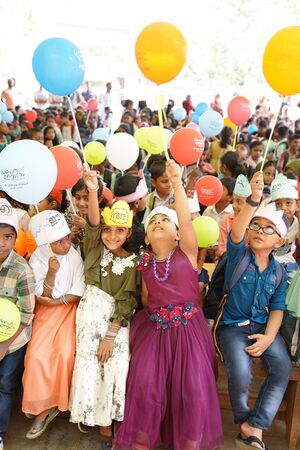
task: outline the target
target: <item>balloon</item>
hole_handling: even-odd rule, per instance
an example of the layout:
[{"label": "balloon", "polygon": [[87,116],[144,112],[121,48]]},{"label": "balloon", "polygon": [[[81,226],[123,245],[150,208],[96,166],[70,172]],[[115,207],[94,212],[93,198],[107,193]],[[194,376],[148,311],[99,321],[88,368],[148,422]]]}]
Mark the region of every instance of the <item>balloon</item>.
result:
[{"label": "balloon", "polygon": [[199,119],[199,128],[201,133],[206,137],[212,137],[218,135],[222,129],[224,125],[224,121],[222,116],[218,112],[211,110],[204,112]]},{"label": "balloon", "polygon": [[207,103],[203,102],[202,102],[198,104],[195,110],[195,112],[199,117],[205,112],[209,110],[209,107]]},{"label": "balloon", "polygon": [[197,193],[199,202],[203,205],[208,206],[216,204],[221,198],[223,193],[223,186],[221,182],[217,177],[210,175],[206,175],[197,180],[195,184],[195,189]]},{"label": "balloon", "polygon": [[89,142],[89,143],[85,145],[84,150],[85,157],[87,162],[92,165],[95,165],[103,163],[103,162],[106,158],[106,150],[103,144],[99,142]]},{"label": "balloon", "polygon": [[155,97],[155,102],[157,106],[159,106],[160,109],[164,108],[165,103],[165,99],[164,95],[160,94]]},{"label": "balloon", "polygon": [[293,121],[298,121],[296,120],[300,119],[300,108],[297,106],[292,106],[288,108],[288,117]]},{"label": "balloon", "polygon": [[17,238],[15,244],[14,249],[20,256],[24,257],[27,251],[26,240],[26,236],[25,232],[21,229],[18,230]]},{"label": "balloon", "polygon": [[81,161],[79,156],[76,151],[69,147],[65,147],[61,145],[55,146],[50,148],[50,149],[56,161],[57,167],[57,178],[54,187],[56,189],[69,189],[73,187],[77,182],[81,178],[83,169]]},{"label": "balloon", "polygon": [[282,29],[273,35],[267,44],[264,51],[263,58],[263,72],[267,82],[275,91],[284,96],[293,95],[300,93],[300,26],[292,26]]},{"label": "balloon", "polygon": [[224,128],[225,126],[230,127],[234,132],[236,128],[236,125],[228,118],[230,117],[225,117],[224,120]]},{"label": "balloon", "polygon": [[109,139],[110,133],[110,128],[99,128],[95,129],[92,135],[93,142],[94,141],[101,140],[106,141]]},{"label": "balloon", "polygon": [[182,165],[186,165],[195,163],[202,155],[204,148],[204,141],[203,137],[199,131],[189,128],[181,128],[175,132],[171,139],[170,144],[170,152],[174,159]]},{"label": "balloon", "polygon": [[113,199],[114,201],[114,196],[112,192],[105,186],[103,188],[103,197],[106,198],[110,205],[111,203],[112,205]]},{"label": "balloon", "polygon": [[72,141],[64,141],[59,145],[66,147],[77,148],[75,149],[80,150],[80,148],[76,142]]},{"label": "balloon", "polygon": [[12,112],[10,111],[4,111],[6,112],[2,113],[2,120],[8,124],[11,124],[13,122],[14,118],[14,116]]},{"label": "balloon", "polygon": [[186,127],[187,128],[191,128],[199,131],[199,126],[197,121],[197,124],[193,122],[191,122],[187,124]]},{"label": "balloon", "polygon": [[53,94],[60,96],[67,96],[73,93],[81,84],[84,78],[85,71],[83,58],[78,48],[69,40],[62,38],[50,38],[41,42],[36,49],[33,55],[32,62],[33,71],[38,82],[48,91]]},{"label": "balloon", "polygon": [[194,123],[198,125],[199,123],[199,116],[195,113],[193,113],[191,119],[192,117],[192,123]]},{"label": "balloon", "polygon": [[1,114],[7,111],[7,107],[5,103],[1,101],[0,102],[0,112]]},{"label": "balloon", "polygon": [[50,150],[44,145],[36,141],[30,140],[20,140],[7,145],[0,154],[0,185],[5,192],[17,201],[27,204],[31,204],[35,205],[45,198],[53,188],[57,177],[57,164]]},{"label": "balloon", "polygon": [[247,98],[240,96],[236,96],[238,97],[235,97],[229,102],[227,111],[229,119],[235,124],[237,125],[241,125],[246,122],[250,118],[251,114],[251,108],[249,100]]},{"label": "balloon", "polygon": [[30,122],[34,122],[37,118],[37,114],[36,111],[32,110],[30,110],[26,112],[25,116],[26,120]]},{"label": "balloon", "polygon": [[20,312],[16,304],[4,297],[0,297],[0,343],[6,341],[14,335],[18,329],[20,325],[21,320],[20,319]]},{"label": "balloon", "polygon": [[213,245],[218,241],[219,235],[219,226],[217,222],[212,218],[208,216],[201,216],[193,220],[193,224],[197,239],[198,247],[205,248],[209,247]]},{"label": "balloon", "polygon": [[155,83],[160,84],[168,82],[175,78],[182,69],[185,63],[186,57],[186,42],[182,34],[174,25],[164,22],[156,22],[145,27],[138,36],[135,46],[135,54],[138,65],[144,76]]},{"label": "balloon", "polygon": [[185,119],[187,115],[186,110],[183,108],[179,108],[174,111],[174,117],[177,121],[181,121]]},{"label": "balloon", "polygon": [[83,100],[82,99],[79,103],[80,106],[82,106],[82,108],[86,110],[88,109],[88,105],[87,101]]},{"label": "balloon", "polygon": [[138,157],[139,153],[139,148],[137,142],[134,137],[126,133],[116,133],[109,138],[106,145],[107,158],[110,163],[116,168],[122,171],[124,171],[132,166],[136,161]]},{"label": "balloon", "polygon": [[96,99],[93,98],[88,100],[87,105],[89,111],[96,111],[98,108],[99,104],[97,99]]},{"label": "balloon", "polygon": [[159,154],[163,152],[165,147],[167,147],[169,142],[169,135],[166,131],[165,129],[161,129],[161,127],[157,126],[153,126],[147,129],[147,133],[145,135],[145,148],[144,148],[148,153],[155,154]]},{"label": "balloon", "polygon": [[138,144],[141,149],[145,149],[146,143],[146,136],[149,129],[150,128],[145,127],[141,127],[136,130],[134,134],[134,138],[136,139]]}]

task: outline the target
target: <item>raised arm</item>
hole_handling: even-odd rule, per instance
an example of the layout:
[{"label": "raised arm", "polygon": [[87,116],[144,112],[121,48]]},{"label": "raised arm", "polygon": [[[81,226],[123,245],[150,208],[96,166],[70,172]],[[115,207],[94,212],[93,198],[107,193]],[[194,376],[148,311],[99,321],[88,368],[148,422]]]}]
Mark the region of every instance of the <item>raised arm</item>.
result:
[{"label": "raised arm", "polygon": [[175,207],[179,223],[180,241],[180,247],[187,256],[195,268],[197,267],[197,259],[198,247],[195,232],[192,223],[187,198],[181,179],[181,167],[172,160],[171,160],[166,163],[166,172],[171,182],[174,191]]},{"label": "raised arm", "polygon": [[98,226],[100,223],[100,216],[98,198],[98,193],[99,187],[98,182],[97,175],[96,171],[91,171],[88,165],[84,164],[83,178],[89,192],[88,209],[88,218],[90,225],[94,226]]},{"label": "raised arm", "polygon": [[236,218],[233,224],[231,231],[231,238],[232,242],[236,244],[240,243],[243,239],[247,228],[261,200],[263,192],[264,185],[263,176],[263,172],[258,172],[254,174],[254,175],[250,183],[252,192],[250,199],[253,203],[253,205],[246,203]]}]

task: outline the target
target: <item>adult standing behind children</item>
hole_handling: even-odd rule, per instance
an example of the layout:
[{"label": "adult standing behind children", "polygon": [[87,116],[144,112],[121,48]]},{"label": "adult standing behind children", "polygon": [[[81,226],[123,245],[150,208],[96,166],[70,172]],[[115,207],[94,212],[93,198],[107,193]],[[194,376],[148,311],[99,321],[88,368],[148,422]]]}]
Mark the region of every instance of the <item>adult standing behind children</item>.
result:
[{"label": "adult standing behind children", "polygon": [[[225,276],[225,287],[228,286],[237,265],[250,252],[249,264],[230,292],[219,322],[220,326],[217,331],[218,343],[223,354],[228,376],[228,386],[235,422],[240,424],[240,433],[236,439],[236,446],[241,449],[256,447],[260,449],[266,448],[262,440],[262,434],[271,424],[278,410],[287,386],[292,367],[286,347],[278,333],[283,317],[287,284],[287,276],[272,255],[272,251],[280,247],[284,244],[288,226],[288,220],[283,211],[277,211],[274,204],[267,205],[256,210],[262,198],[264,185],[263,174],[258,171],[251,180],[251,195],[237,217],[228,236],[227,247],[228,259]],[[248,390],[251,380],[251,361],[252,357],[261,357],[267,369],[267,376],[261,388],[253,409],[248,406]],[[245,231],[248,230],[249,250],[245,245]]]}]

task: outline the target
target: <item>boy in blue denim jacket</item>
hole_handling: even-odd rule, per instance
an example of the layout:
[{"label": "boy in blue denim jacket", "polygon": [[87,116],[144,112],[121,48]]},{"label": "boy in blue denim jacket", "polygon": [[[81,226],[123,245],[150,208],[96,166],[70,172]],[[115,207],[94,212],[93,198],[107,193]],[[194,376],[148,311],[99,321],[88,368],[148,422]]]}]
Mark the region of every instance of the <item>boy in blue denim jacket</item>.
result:
[{"label": "boy in blue denim jacket", "polygon": [[[288,228],[288,220],[283,211],[277,211],[274,203],[256,209],[262,198],[264,185],[262,172],[257,172],[251,180],[252,194],[236,219],[228,236],[227,247],[228,262],[226,267],[225,286],[227,286],[235,268],[244,255],[246,229],[251,250],[251,259],[250,263],[230,292],[223,313],[217,333],[219,346],[223,354],[228,376],[228,386],[235,422],[240,424],[240,433],[236,439],[236,446],[241,449],[252,448],[267,449],[262,440],[262,434],[271,424],[278,410],[288,383],[292,367],[286,347],[278,333],[283,317],[287,284],[287,277],[285,273],[280,284],[276,283],[276,262],[272,254],[273,250],[283,245]],[[253,410],[248,405],[248,390],[252,379],[251,368],[253,357],[260,357],[266,366],[267,376],[261,388]]]}]

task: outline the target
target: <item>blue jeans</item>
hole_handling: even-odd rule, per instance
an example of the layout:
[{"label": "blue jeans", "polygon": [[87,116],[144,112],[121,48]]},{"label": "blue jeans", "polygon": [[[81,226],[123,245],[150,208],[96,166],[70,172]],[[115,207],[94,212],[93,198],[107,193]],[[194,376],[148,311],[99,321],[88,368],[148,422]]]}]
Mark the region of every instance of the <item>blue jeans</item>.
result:
[{"label": "blue jeans", "polygon": [[23,371],[24,369],[24,357],[26,349],[26,344],[18,350],[5,356],[0,362],[0,437],[4,438],[6,437],[14,398],[18,391],[21,385]]},{"label": "blue jeans", "polygon": [[252,322],[248,325],[240,327],[220,326],[217,333],[219,346],[223,354],[228,376],[228,387],[235,423],[243,424],[246,420],[251,426],[265,431],[271,424],[275,416],[280,405],[287,386],[292,369],[291,361],[285,345],[280,335],[277,335],[273,342],[260,357],[263,361],[267,371],[267,376],[262,385],[257,399],[254,408],[250,409],[248,405],[248,394],[249,386],[252,380],[252,358],[244,349],[255,341],[248,340],[248,336],[252,334],[264,334],[265,326]]}]

